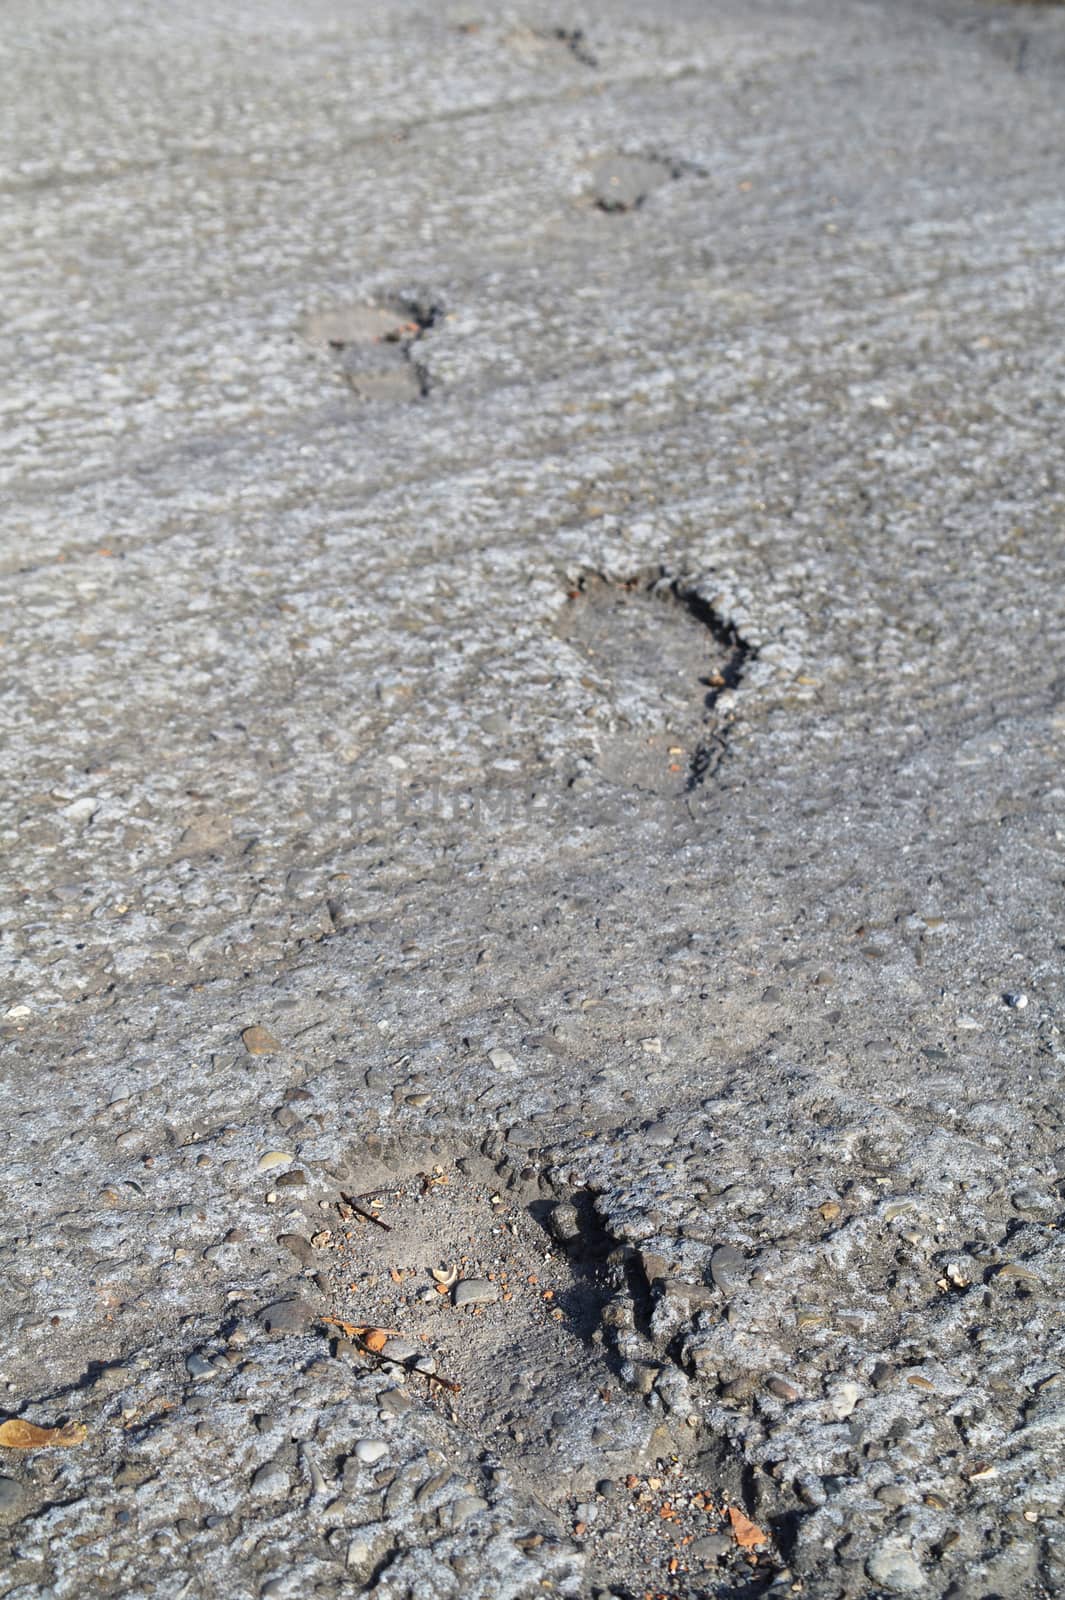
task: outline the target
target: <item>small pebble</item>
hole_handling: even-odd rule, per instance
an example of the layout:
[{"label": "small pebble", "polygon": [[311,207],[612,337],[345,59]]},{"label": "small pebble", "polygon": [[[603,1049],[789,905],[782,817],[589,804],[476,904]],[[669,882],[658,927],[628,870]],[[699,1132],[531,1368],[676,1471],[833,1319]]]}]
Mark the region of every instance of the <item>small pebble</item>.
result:
[{"label": "small pebble", "polygon": [[358,1536],[351,1540],[347,1548],[346,1563],[349,1567],[358,1567],[370,1562],[372,1558],[372,1545],[363,1538]]},{"label": "small pebble", "polygon": [[250,1056],[259,1056],[276,1052],[282,1048],[280,1042],[267,1030],[261,1026],[255,1025],[244,1029],[241,1036],[245,1049]]},{"label": "small pebble", "polygon": [[577,1210],[572,1204],[562,1203],[553,1207],[548,1218],[548,1229],[552,1236],[560,1242],[565,1243],[578,1239],[580,1235],[580,1223]]},{"label": "small pebble", "polygon": [[290,1153],[277,1150],[266,1153],[261,1157],[257,1165],[257,1172],[264,1173],[278,1167],[290,1165],[294,1158]]},{"label": "small pebble", "polygon": [[388,1446],[384,1441],[368,1439],[363,1439],[356,1444],[354,1453],[358,1461],[364,1465],[373,1465],[384,1457],[388,1452]]},{"label": "small pebble", "polygon": [[251,1480],[251,1489],[255,1494],[265,1497],[278,1497],[288,1492],[290,1485],[288,1475],[277,1462],[267,1462],[256,1471]]},{"label": "small pebble", "polygon": [[847,1380],[836,1385],[829,1394],[829,1406],[833,1416],[839,1420],[843,1420],[852,1414],[862,1392],[858,1385],[852,1381]]},{"label": "small pebble", "polygon": [[1024,1009],[1028,1004],[1028,996],[1022,992],[1006,992],[1002,997],[1005,1005],[1013,1009]]},{"label": "small pebble", "polygon": [[382,1347],[380,1354],[387,1360],[403,1364],[412,1361],[421,1354],[422,1347],[413,1341],[402,1337],[392,1337],[387,1340]]},{"label": "small pebble", "polygon": [[733,1541],[729,1536],[722,1534],[710,1534],[694,1541],[688,1549],[687,1554],[700,1561],[716,1561],[728,1555],[733,1547]]},{"label": "small pebble", "polygon": [[304,1265],[309,1265],[314,1258],[314,1252],[310,1242],[301,1235],[293,1233],[286,1233],[278,1236],[277,1241],[278,1245],[288,1250]]},{"label": "small pebble", "polygon": [[499,1298],[499,1286],[485,1279],[469,1279],[459,1281],[455,1286],[453,1293],[453,1301],[456,1307],[474,1306],[495,1303]]},{"label": "small pebble", "polygon": [[710,1268],[711,1276],[716,1286],[725,1294],[731,1296],[743,1289],[749,1281],[752,1265],[745,1257],[742,1251],[731,1245],[722,1245],[715,1249],[711,1257]]},{"label": "small pebble", "polygon": [[487,1509],[487,1502],[482,1498],[470,1495],[458,1498],[453,1503],[451,1509],[451,1526],[456,1528],[473,1516]]},{"label": "small pebble", "polygon": [[0,1476],[0,1516],[9,1516],[18,1510],[24,1498],[24,1488],[18,1481],[7,1476]]},{"label": "small pebble", "polygon": [[185,1366],[190,1377],[195,1381],[201,1381],[212,1378],[218,1375],[217,1369],[213,1365],[211,1361],[198,1353],[194,1353],[186,1358]]},{"label": "small pebble", "polygon": [[303,1187],[307,1184],[306,1173],[301,1169],[295,1168],[282,1174],[277,1181],[277,1188],[282,1189],[293,1189]]},{"label": "small pebble", "polygon": [[259,1314],[260,1321],[267,1332],[277,1334],[294,1334],[304,1332],[314,1319],[315,1313],[306,1302],[296,1297],[291,1297],[276,1302],[264,1308]]},{"label": "small pebble", "polygon": [[866,1572],[873,1582],[893,1593],[909,1593],[924,1587],[925,1579],[920,1567],[907,1546],[902,1540],[888,1539],[877,1546],[866,1562]]}]

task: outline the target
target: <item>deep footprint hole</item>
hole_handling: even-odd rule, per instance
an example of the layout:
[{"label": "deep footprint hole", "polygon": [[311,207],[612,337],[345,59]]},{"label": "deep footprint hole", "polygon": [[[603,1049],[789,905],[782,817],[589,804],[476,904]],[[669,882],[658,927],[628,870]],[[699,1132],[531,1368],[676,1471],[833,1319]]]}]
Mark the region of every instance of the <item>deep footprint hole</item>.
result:
[{"label": "deep footprint hole", "polygon": [[682,794],[697,789],[716,768],[725,752],[731,702],[720,703],[739,688],[754,651],[691,581],[660,567],[642,570],[623,580],[611,580],[600,573],[584,572],[570,591],[559,624],[559,633],[583,659],[594,676],[582,680],[598,695],[600,719],[609,728],[601,740],[601,767],[606,775],[633,788]]},{"label": "deep footprint hole", "polygon": [[415,292],[329,308],[306,318],[302,330],[305,341],[326,355],[354,394],[366,402],[402,401],[428,397],[434,384],[427,364],[416,348],[425,335],[440,322],[445,314],[443,300],[427,292]]}]

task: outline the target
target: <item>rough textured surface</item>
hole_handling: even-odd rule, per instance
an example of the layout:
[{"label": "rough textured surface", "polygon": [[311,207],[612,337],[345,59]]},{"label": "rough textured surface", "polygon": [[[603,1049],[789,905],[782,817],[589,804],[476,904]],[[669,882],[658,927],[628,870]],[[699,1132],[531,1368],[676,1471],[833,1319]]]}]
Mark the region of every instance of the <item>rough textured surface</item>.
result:
[{"label": "rough textured surface", "polygon": [[34,1423],[87,1423],[82,1446],[0,1454],[3,1595],[496,1597],[743,1593],[1021,1595],[1062,1590],[1065,1421],[1062,1048],[1062,376],[1065,9],[1050,5],[608,0],[580,15],[529,3],[151,7],[11,1],[4,13],[2,127],[3,701],[3,1407]]}]

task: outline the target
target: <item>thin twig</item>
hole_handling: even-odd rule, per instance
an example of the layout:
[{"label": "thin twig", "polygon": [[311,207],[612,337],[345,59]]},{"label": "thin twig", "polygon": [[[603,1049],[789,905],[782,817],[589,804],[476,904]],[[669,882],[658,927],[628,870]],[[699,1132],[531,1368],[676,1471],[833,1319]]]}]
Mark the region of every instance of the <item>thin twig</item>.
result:
[{"label": "thin twig", "polygon": [[357,1199],[341,1191],[341,1199],[353,1212],[376,1225],[385,1231],[391,1231],[391,1226],[378,1216],[370,1209],[359,1204]]}]

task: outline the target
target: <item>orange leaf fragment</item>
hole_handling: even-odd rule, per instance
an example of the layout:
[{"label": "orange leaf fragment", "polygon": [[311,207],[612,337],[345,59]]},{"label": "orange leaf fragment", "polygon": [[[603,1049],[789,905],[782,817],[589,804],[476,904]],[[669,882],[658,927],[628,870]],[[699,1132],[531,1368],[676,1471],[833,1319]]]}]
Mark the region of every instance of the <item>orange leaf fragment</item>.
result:
[{"label": "orange leaf fragment", "polygon": [[0,1446],[13,1449],[34,1449],[48,1447],[70,1447],[80,1445],[87,1436],[88,1428],[82,1423],[69,1423],[61,1427],[42,1427],[21,1419],[10,1419],[0,1425]]},{"label": "orange leaf fragment", "polygon": [[767,1536],[760,1528],[736,1508],[729,1506],[728,1511],[732,1534],[738,1546],[748,1549],[767,1542]]},{"label": "orange leaf fragment", "polygon": [[397,1335],[397,1330],[386,1329],[368,1325],[357,1325],[332,1316],[324,1316],[321,1320],[325,1324],[338,1328],[347,1338],[358,1342],[374,1353],[379,1353],[389,1338]]}]

